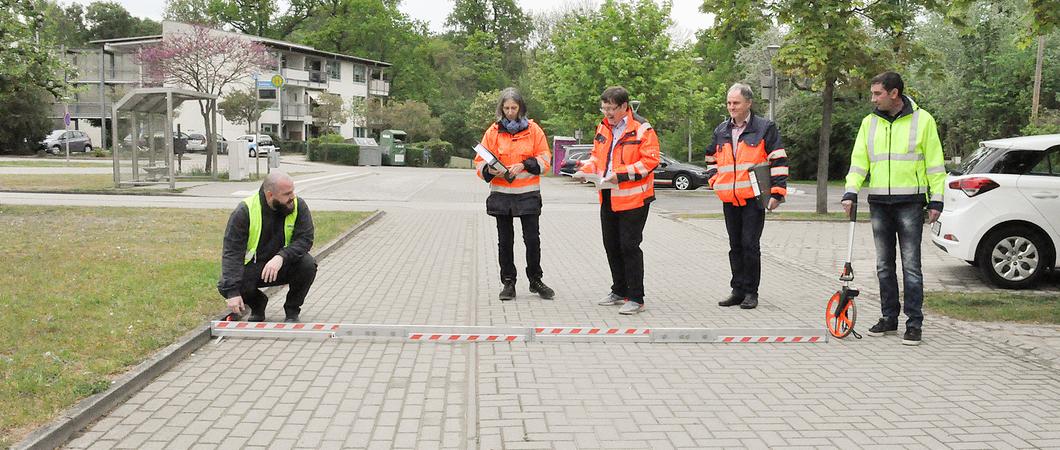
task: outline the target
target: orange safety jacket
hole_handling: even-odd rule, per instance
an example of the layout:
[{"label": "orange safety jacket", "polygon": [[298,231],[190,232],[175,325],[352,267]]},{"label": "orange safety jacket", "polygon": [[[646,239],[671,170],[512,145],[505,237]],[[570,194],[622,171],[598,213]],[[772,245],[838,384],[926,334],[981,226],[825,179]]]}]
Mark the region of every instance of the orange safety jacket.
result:
[{"label": "orange safety jacket", "polygon": [[478,156],[474,159],[477,176],[490,184],[491,195],[487,202],[488,212],[492,215],[519,215],[540,213],[540,199],[536,203],[536,209],[525,201],[527,196],[540,197],[540,177],[550,169],[551,156],[544,131],[531,119],[526,129],[512,134],[495,122],[484,133],[481,144],[488,149],[508,168],[520,162],[524,164],[525,170],[520,173],[510,182],[502,176],[493,176],[488,171],[485,160]]},{"label": "orange safety jacket", "polygon": [[752,114],[734,150],[732,138],[732,119],[725,120],[714,130],[712,143],[706,150],[707,174],[710,186],[721,201],[738,206],[744,206],[755,196],[751,183],[748,169],[755,165],[768,161],[770,166],[770,195],[782,201],[786,194],[786,185],[789,172],[786,154],[781,141],[780,134],[775,124],[767,119]]},{"label": "orange safety jacket", "polygon": [[[611,189],[611,209],[615,212],[637,209],[654,200],[654,169],[658,166],[660,145],[655,131],[647,120],[633,113],[631,109],[627,113],[625,130],[621,136],[612,136],[612,126],[606,118],[598,125],[590,158],[581,166],[580,171],[603,176],[610,165],[617,177],[618,189]],[[618,139],[612,155],[611,151],[613,139]],[[600,202],[604,195],[600,192]]]}]

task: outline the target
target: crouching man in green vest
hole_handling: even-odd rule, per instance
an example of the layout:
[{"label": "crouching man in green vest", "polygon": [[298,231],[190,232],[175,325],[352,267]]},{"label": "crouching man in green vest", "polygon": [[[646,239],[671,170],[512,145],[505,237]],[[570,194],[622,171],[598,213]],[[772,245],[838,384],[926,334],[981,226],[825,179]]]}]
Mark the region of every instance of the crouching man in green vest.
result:
[{"label": "crouching man in green vest", "polygon": [[268,286],[289,285],[284,309],[286,314],[285,322],[298,322],[302,304],[315,278],[317,267],[314,257],[308,253],[314,241],[314,227],[310,212],[305,202],[295,196],[293,180],[288,174],[274,171],[267,176],[257,193],[244,199],[231,214],[224,238],[222,258],[222,272],[218,287],[220,294],[227,299],[228,308],[238,317],[250,309],[249,322],[264,321],[268,297],[258,288]]}]

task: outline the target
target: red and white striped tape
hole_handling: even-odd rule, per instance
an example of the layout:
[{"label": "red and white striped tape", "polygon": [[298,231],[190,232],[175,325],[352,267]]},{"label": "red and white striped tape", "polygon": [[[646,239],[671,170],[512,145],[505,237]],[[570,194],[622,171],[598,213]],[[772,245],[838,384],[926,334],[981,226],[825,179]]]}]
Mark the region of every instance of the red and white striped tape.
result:
[{"label": "red and white striped tape", "polygon": [[522,335],[492,334],[455,334],[433,333],[409,333],[408,338],[413,341],[434,342],[501,342],[524,341],[526,336]]},{"label": "red and white striped tape", "polygon": [[802,342],[809,343],[815,343],[824,339],[820,336],[718,336],[716,341],[726,343],[783,343],[787,342],[796,343]]},{"label": "red and white striped tape", "polygon": [[606,328],[578,327],[555,327],[551,328],[539,327],[534,329],[536,335],[559,336],[605,336],[610,335],[614,336],[631,335],[650,335],[651,329],[635,328]]},{"label": "red and white striped tape", "polygon": [[304,323],[263,322],[220,321],[215,323],[215,328],[222,329],[237,329],[260,330],[286,330],[309,331],[334,332],[340,328],[340,324]]}]

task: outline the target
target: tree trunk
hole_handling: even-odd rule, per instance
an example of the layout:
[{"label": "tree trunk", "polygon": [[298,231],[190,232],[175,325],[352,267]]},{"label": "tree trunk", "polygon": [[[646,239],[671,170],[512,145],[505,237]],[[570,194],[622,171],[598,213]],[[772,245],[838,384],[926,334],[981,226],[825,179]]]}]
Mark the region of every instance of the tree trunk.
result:
[{"label": "tree trunk", "polygon": [[1044,35],[1039,35],[1034,79],[1032,98],[1031,116],[1030,123],[1033,125],[1037,125],[1038,121],[1038,113],[1040,101],[1040,97],[1042,77],[1043,54],[1044,48]]},{"label": "tree trunk", "polygon": [[[210,136],[213,136],[213,130],[209,119],[211,112],[207,105],[208,102],[203,100],[199,100],[200,112],[204,120],[204,125],[205,135],[208,140]],[[212,165],[214,158],[212,153],[216,151],[214,148],[207,148],[207,156],[205,166],[205,173],[211,173]]]},{"label": "tree trunk", "polygon": [[825,81],[824,89],[822,93],[822,123],[820,131],[817,179],[816,212],[820,214],[828,214],[828,173],[830,148],[831,118],[834,107],[834,89],[836,80],[834,76],[828,76]]}]

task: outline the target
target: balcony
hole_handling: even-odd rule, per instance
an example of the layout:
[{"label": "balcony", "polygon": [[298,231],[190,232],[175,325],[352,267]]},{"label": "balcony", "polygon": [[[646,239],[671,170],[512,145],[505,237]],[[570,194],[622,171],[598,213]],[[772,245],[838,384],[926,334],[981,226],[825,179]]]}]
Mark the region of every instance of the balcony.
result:
[{"label": "balcony", "polygon": [[[99,119],[101,115],[101,105],[97,102],[82,102],[78,103],[69,103],[69,113],[73,119],[86,119],[88,118]],[[51,117],[56,118],[62,118],[65,114],[67,105],[61,104],[53,104],[52,113]],[[106,118],[111,117],[111,102],[108,101],[106,105]]]},{"label": "balcony", "polygon": [[304,121],[309,114],[309,105],[303,104],[283,104],[283,120],[289,120]]},{"label": "balcony", "polygon": [[326,75],[322,71],[316,70],[302,70],[288,68],[284,70],[284,76],[289,84],[296,86],[307,87],[319,89],[326,88],[328,81]]},{"label": "balcony", "polygon": [[389,89],[390,83],[385,80],[378,80],[374,79],[369,81],[368,92],[370,95],[385,96],[389,96]]}]

